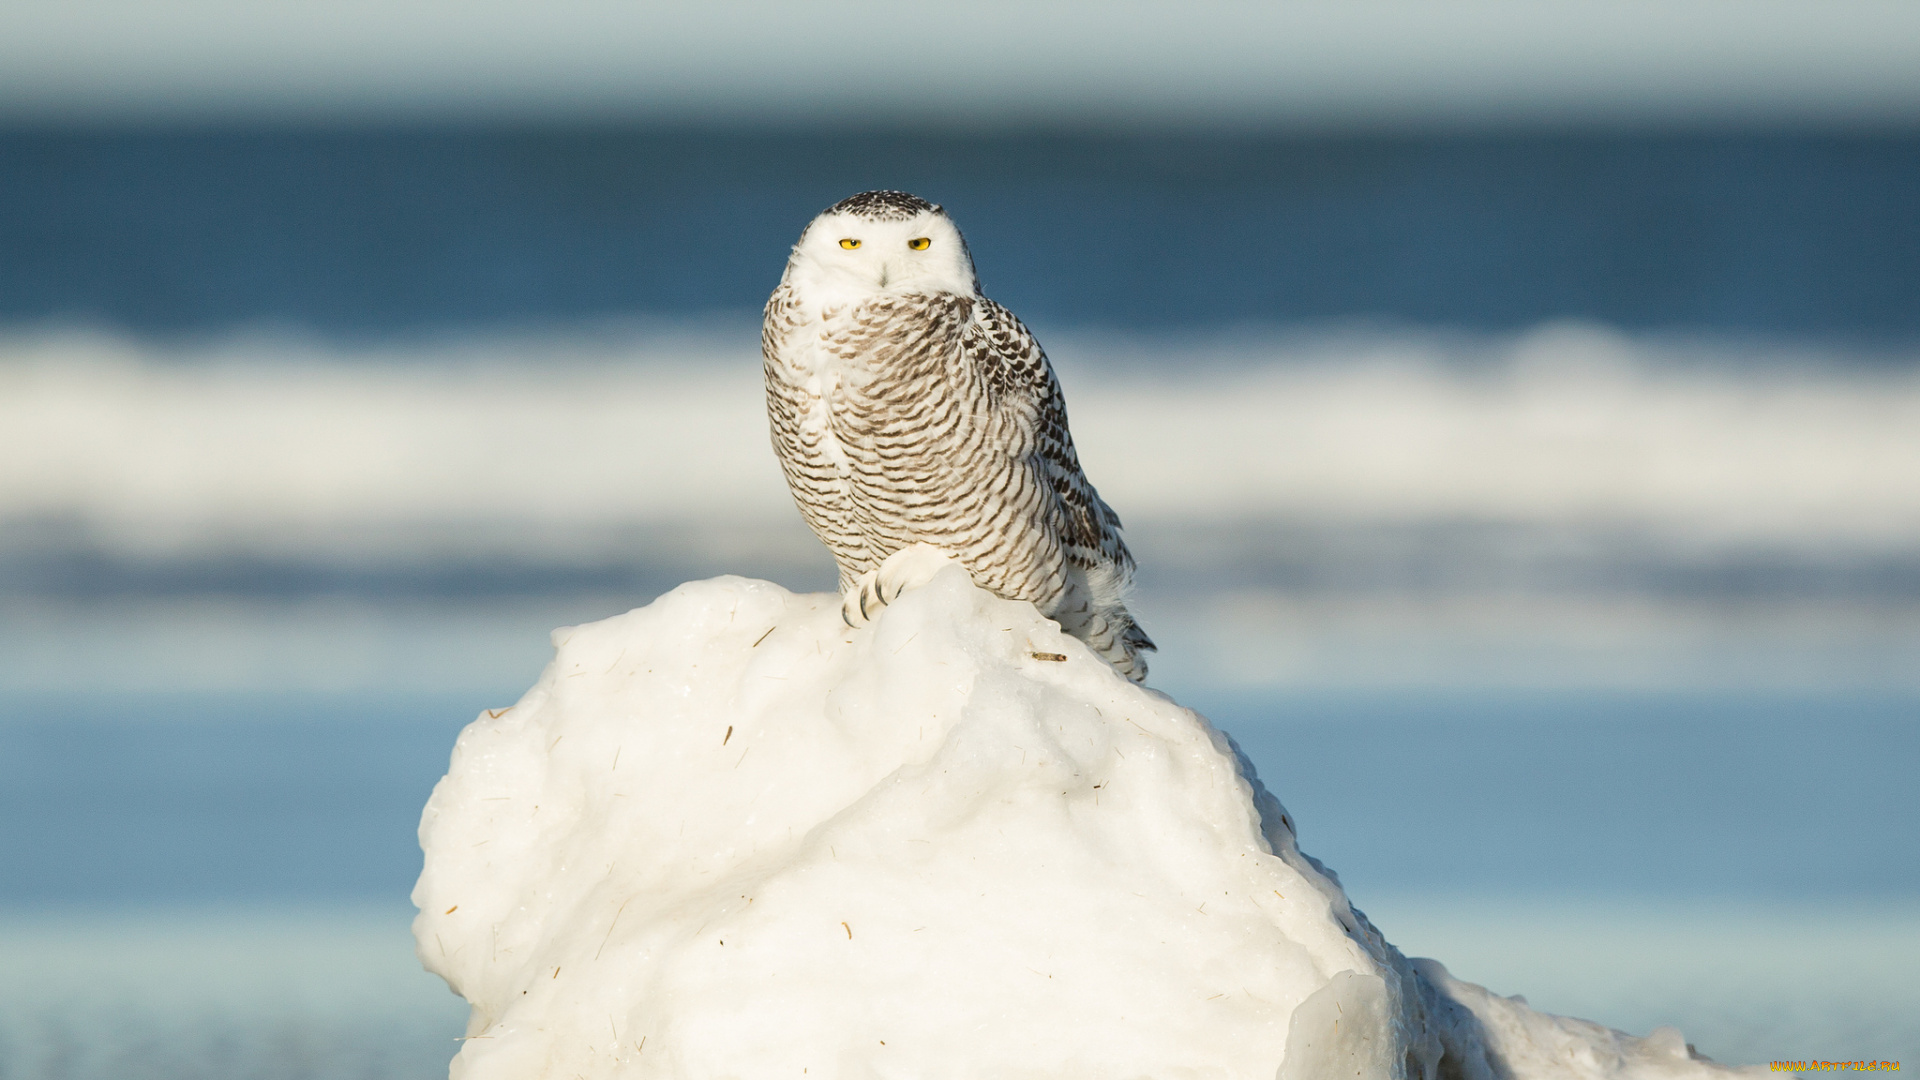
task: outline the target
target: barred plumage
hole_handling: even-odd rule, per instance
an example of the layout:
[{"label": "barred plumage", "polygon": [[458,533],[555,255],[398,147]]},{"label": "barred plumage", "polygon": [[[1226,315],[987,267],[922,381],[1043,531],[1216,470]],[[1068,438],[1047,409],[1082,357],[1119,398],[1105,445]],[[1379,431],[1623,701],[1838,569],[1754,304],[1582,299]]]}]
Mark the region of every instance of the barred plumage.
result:
[{"label": "barred plumage", "polygon": [[1145,678],[1144,652],[1154,646],[1124,607],[1134,563],[1120,535],[1120,521],[1083,476],[1073,447],[1060,388],[1042,349],[1016,317],[980,293],[965,242],[940,207],[903,192],[857,194],[819,215],[803,233],[765,310],[763,349],[772,441],[802,515],[839,561],[843,594],[868,586],[884,600],[889,589],[871,588],[886,557],[916,543],[927,543],[958,559],[978,584],[1006,598],[1029,600],[1136,682]]}]

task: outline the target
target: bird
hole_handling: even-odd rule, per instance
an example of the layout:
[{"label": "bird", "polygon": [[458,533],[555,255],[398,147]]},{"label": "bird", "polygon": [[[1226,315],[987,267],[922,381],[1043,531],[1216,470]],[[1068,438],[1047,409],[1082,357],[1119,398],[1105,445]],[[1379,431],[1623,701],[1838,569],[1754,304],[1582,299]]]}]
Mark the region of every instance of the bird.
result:
[{"label": "bird", "polygon": [[1144,683],[1153,643],[1125,606],[1135,567],[1117,516],[1086,478],[1074,448],[1060,384],[1040,344],[1017,316],[982,294],[970,250],[943,207],[902,191],[878,190],[852,195],[818,214],[803,231],[764,310],[762,349],[772,444],[805,522],[836,558],[845,621],[859,627],[931,572],[911,554],[930,550],[963,566],[977,585],[1006,599],[1028,601],[1129,679]]}]

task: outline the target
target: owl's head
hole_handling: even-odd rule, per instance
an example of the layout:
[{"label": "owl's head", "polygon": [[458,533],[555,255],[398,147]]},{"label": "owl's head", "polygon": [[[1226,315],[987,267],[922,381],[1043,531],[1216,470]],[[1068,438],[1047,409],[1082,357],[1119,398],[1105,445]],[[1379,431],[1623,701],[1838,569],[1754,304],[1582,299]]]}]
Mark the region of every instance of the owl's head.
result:
[{"label": "owl's head", "polygon": [[941,207],[905,192],[880,190],[861,193],[839,202],[814,218],[794,247],[786,275],[787,282],[808,295],[829,302],[857,301],[882,292],[947,292],[975,296],[979,290],[970,254],[961,235]]}]

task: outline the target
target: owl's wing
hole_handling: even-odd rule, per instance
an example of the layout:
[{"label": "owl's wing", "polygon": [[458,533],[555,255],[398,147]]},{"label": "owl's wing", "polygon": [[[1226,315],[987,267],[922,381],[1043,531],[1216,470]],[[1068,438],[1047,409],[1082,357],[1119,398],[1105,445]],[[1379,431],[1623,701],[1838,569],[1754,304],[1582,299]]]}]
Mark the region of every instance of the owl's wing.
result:
[{"label": "owl's wing", "polygon": [[1069,430],[1063,394],[1042,348],[1018,318],[995,302],[982,298],[975,301],[973,316],[962,331],[961,344],[972,367],[986,382],[992,407],[1026,436],[1020,449],[1033,482],[1048,492],[1053,524],[1068,560],[1084,568],[1103,566],[1115,570],[1123,579],[1130,578],[1134,560],[1120,536],[1121,520],[1100,497],[1081,469]]}]

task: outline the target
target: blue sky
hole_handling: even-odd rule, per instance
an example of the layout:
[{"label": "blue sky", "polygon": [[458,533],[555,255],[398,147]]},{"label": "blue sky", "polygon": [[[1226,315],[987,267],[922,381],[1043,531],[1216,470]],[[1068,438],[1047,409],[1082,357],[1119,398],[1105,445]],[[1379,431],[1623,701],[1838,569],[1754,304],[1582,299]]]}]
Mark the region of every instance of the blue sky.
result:
[{"label": "blue sky", "polygon": [[569,0],[548,3],[360,0],[68,0],[57,3],[0,3],[0,117],[31,121],[74,119],[593,117],[678,120],[933,119],[964,124],[1067,120],[1086,123],[1421,124],[1564,121],[1920,122],[1920,5],[1904,0],[1564,0],[1350,0],[1346,2],[990,3],[948,7],[861,2],[672,4]]}]

